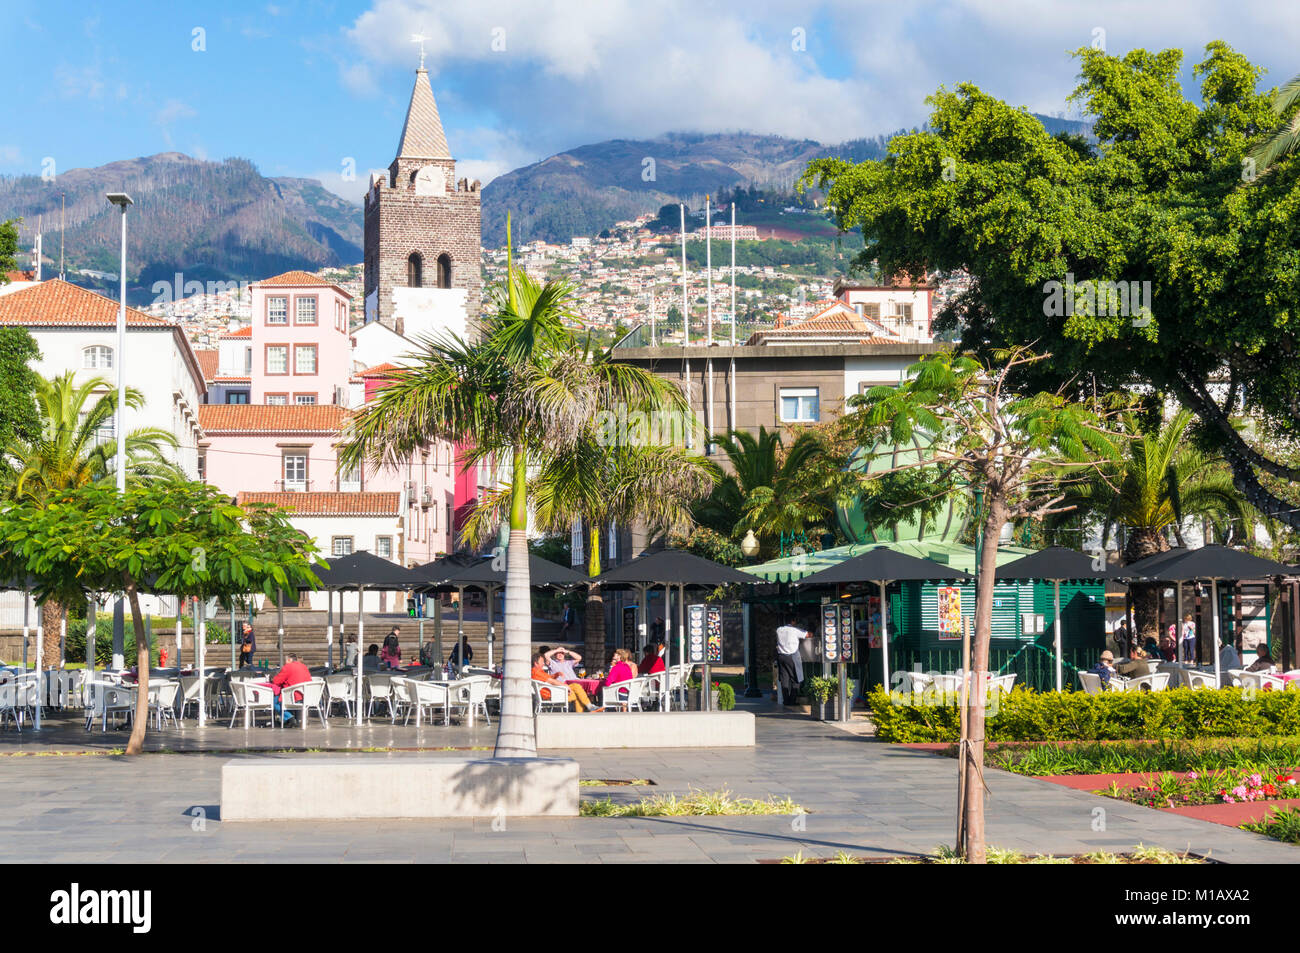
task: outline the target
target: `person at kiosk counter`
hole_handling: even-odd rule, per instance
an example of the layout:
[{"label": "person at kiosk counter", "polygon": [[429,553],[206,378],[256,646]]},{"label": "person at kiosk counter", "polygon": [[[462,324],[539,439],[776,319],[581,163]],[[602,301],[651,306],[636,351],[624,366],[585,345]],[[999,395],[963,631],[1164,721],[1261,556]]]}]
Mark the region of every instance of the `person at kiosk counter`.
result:
[{"label": "person at kiosk counter", "polygon": [[794,704],[803,680],[802,661],[799,652],[800,641],[811,637],[811,633],[796,627],[795,620],[792,616],[784,626],[779,627],[776,631],[776,640],[778,675],[783,703],[788,706]]}]

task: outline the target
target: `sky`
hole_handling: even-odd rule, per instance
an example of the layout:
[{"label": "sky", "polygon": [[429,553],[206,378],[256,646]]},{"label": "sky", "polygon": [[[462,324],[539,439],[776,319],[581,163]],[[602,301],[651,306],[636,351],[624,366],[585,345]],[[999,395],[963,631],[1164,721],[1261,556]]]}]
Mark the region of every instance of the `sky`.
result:
[{"label": "sky", "polygon": [[22,6],[11,0],[0,30],[0,62],[6,66],[9,108],[0,129],[0,174],[43,174],[172,150],[212,160],[235,156],[251,159],[265,176],[309,176],[349,199],[361,196],[369,169],[385,168],[393,159],[421,47],[411,36],[425,35],[426,65],[459,173],[486,183],[497,175],[579,145],[615,138],[650,138],[669,131],[772,133],[833,143],[922,124],[927,116],[925,97],[941,87],[968,81],[1009,102],[1046,114],[1079,116],[1068,100],[1078,73],[1069,51],[1095,45],[1119,55],[1133,48],[1183,48],[1187,89],[1195,93],[1191,69],[1208,41],[1221,38],[1267,69],[1266,85],[1279,85],[1299,71],[1300,4],[1236,0],[1058,0],[745,0],[374,0],[368,4],[285,0],[277,2],[47,2]]}]

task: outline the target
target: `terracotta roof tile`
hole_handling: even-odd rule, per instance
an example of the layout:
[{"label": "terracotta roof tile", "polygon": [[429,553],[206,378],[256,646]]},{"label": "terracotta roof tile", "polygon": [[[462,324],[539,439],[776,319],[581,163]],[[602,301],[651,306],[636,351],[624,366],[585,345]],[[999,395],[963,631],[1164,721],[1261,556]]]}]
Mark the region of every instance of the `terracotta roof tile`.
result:
[{"label": "terracotta roof tile", "polygon": [[256,286],[263,287],[326,287],[331,288],[350,299],[353,297],[337,285],[321,278],[317,275],[301,270],[294,270],[252,283]]},{"label": "terracotta roof tile", "polygon": [[[0,325],[46,326],[115,326],[119,309],[118,302],[60,279],[54,278],[0,297]],[[125,314],[128,327],[177,328],[173,324],[128,307]]]},{"label": "terracotta roof tile", "polygon": [[302,516],[331,516],[340,515],[363,516],[400,516],[400,492],[240,492],[235,500],[240,506],[252,503],[267,503],[282,507]]},{"label": "terracotta roof tile", "polygon": [[205,433],[209,435],[225,433],[299,433],[332,434],[338,432],[349,416],[349,411],[342,407],[330,404],[308,405],[208,404],[199,406],[199,422]]},{"label": "terracotta roof tile", "polygon": [[205,381],[210,382],[215,379],[218,367],[219,353],[218,349],[195,349],[195,356],[197,360]]},{"label": "terracotta roof tile", "polygon": [[246,325],[234,331],[228,331],[219,335],[219,339],[230,339],[251,338],[251,325]]}]

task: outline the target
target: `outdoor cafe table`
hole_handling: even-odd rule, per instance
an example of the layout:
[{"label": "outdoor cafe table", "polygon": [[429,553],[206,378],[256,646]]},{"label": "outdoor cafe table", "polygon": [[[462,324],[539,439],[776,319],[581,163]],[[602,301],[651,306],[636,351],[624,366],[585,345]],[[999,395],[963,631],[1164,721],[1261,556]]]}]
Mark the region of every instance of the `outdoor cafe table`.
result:
[{"label": "outdoor cafe table", "polygon": [[600,689],[601,683],[600,679],[584,678],[576,678],[574,679],[566,679],[566,684],[573,684],[580,685],[594,704],[599,704],[598,699],[598,694]]}]

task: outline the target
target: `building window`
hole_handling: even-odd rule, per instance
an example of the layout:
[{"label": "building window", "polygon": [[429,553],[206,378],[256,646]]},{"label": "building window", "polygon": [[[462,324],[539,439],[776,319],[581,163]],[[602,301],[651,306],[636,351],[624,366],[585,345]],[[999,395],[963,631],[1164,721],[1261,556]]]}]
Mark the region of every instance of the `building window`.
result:
[{"label": "building window", "polygon": [[273,394],[269,393],[265,395],[266,404],[270,406],[283,406],[288,404],[288,394],[280,393]]},{"label": "building window", "polygon": [[362,488],[362,480],[361,467],[358,465],[348,470],[340,470],[338,478],[338,484],[340,492],[359,492]]},{"label": "building window", "polygon": [[200,451],[197,457],[197,472],[199,480],[202,482],[206,482],[206,452]]},{"label": "building window", "polygon": [[780,388],[779,395],[780,421],[788,423],[796,423],[815,422],[819,420],[819,388]]},{"label": "building window", "polygon": [[426,529],[428,533],[437,532],[437,519],[438,507],[434,505],[428,509]]},{"label": "building window", "polygon": [[294,395],[294,403],[298,405],[313,405],[317,404],[317,395],[314,393],[300,393]]},{"label": "building window", "polygon": [[336,536],[331,538],[331,550],[332,556],[337,557],[352,555],[354,547],[354,538],[350,536]]},{"label": "building window", "polygon": [[295,374],[302,375],[315,375],[317,370],[316,365],[317,349],[316,345],[296,345],[295,350]]},{"label": "building window", "polygon": [[288,325],[288,298],[276,296],[267,298],[267,315],[266,324],[271,325]]},{"label": "building window", "polygon": [[413,253],[408,257],[407,278],[407,283],[408,287],[418,288],[422,286],[422,257],[417,253]]},{"label": "building window", "polygon": [[106,346],[91,346],[83,349],[83,367],[87,369],[111,369],[113,365],[113,349]]},{"label": "building window", "polygon": [[437,261],[438,273],[438,287],[448,289],[452,287],[451,258],[446,253],[440,255]]},{"label": "building window", "polygon": [[305,453],[292,452],[283,454],[283,482],[285,491],[295,490],[302,491],[307,489],[307,457]]},{"label": "building window", "polygon": [[288,357],[289,349],[287,345],[266,346],[265,354],[266,368],[265,373],[271,375],[283,375],[288,373]]},{"label": "building window", "polygon": [[317,325],[317,299],[313,297],[301,297],[295,299],[295,306],[296,310],[295,323],[302,325]]},{"label": "building window", "polygon": [[231,391],[226,394],[226,404],[249,404],[249,395],[247,391]]},{"label": "building window", "polygon": [[913,306],[911,303],[896,302],[891,302],[891,316],[897,323],[910,326],[912,324]]},{"label": "building window", "polygon": [[340,302],[336,302],[335,307],[336,316],[335,321],[336,330],[342,332],[346,332],[346,310],[344,305]]},{"label": "building window", "polygon": [[382,558],[391,559],[393,552],[391,536],[377,536],[375,540],[375,555]]}]

